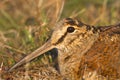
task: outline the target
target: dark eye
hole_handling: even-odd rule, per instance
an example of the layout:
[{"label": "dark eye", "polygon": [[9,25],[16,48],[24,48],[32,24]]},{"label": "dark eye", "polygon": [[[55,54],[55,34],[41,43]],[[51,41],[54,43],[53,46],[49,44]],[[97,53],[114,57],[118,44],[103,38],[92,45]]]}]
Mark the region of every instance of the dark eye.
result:
[{"label": "dark eye", "polygon": [[68,27],[67,30],[67,32],[71,33],[74,32],[75,28],[73,27]]}]

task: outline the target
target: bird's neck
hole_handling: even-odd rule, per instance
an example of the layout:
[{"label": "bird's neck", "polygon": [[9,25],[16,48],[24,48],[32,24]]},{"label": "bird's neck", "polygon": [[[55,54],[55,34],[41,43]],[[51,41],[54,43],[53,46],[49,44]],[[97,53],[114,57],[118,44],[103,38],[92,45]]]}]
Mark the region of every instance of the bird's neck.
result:
[{"label": "bird's neck", "polygon": [[87,37],[83,39],[80,39],[79,36],[76,40],[75,39],[73,43],[69,44],[63,43],[64,44],[60,46],[58,50],[58,57],[60,72],[61,74],[68,77],[69,75],[69,78],[74,78],[71,80],[76,80],[76,77],[78,77],[77,74],[78,71],[79,73],[80,61],[81,63],[81,58],[91,47],[97,39],[98,38],[98,34],[94,34],[96,35],[90,35],[90,37]]}]

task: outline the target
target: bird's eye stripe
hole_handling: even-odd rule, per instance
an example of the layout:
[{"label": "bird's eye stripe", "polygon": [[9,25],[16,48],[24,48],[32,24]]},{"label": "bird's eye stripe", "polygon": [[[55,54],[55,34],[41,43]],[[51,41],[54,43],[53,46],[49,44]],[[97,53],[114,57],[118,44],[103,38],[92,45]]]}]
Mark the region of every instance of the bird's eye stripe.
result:
[{"label": "bird's eye stripe", "polygon": [[54,45],[61,43],[63,41],[67,34],[67,32],[64,32],[66,33],[62,36],[60,36],[62,37],[58,39],[58,40]]}]

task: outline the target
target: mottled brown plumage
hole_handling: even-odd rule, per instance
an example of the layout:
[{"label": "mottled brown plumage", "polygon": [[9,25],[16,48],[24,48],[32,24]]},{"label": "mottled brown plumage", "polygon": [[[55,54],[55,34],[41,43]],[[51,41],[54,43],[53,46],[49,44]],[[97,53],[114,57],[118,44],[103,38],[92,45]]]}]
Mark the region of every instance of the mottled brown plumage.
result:
[{"label": "mottled brown plumage", "polygon": [[113,80],[120,79],[120,24],[116,25],[106,26],[100,26],[96,27],[85,24],[77,20],[69,18],[66,18],[61,21],[56,25],[50,40],[43,45],[43,46],[24,58],[10,69],[9,71],[23,64],[44,53],[49,50],[54,49],[52,48],[57,48],[58,52],[58,61],[60,73],[66,80],[76,80],[85,79],[87,80],[87,77],[85,76],[89,76],[90,73],[96,73],[96,76],[100,76],[104,77],[109,80]]}]

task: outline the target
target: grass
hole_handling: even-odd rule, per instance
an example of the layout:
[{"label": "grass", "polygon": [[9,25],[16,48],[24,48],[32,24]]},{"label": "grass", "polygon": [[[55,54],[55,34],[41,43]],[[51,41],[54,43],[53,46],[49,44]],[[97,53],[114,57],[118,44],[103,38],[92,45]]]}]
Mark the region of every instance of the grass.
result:
[{"label": "grass", "polygon": [[[44,43],[46,42],[46,41],[50,36],[51,30],[56,22],[61,19],[67,17],[76,17],[86,23],[94,25],[106,25],[118,23],[120,20],[120,1],[118,0],[66,0],[65,2],[60,0],[50,0],[52,1],[44,0],[35,0],[37,1],[31,0],[2,0],[0,3],[0,63],[5,70],[6,70],[16,63],[17,62],[26,55],[30,53],[40,46]],[[48,62],[49,64],[49,60],[44,57],[39,57],[39,59],[34,59],[36,60],[36,64],[39,63],[44,63]],[[40,58],[44,58],[43,60]],[[40,61],[38,60],[42,60],[42,62]],[[49,57],[51,56],[49,55],[48,55]],[[52,62],[51,59],[50,62]]]}]

